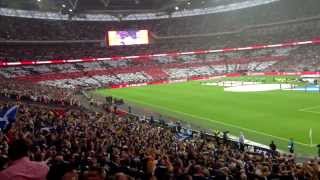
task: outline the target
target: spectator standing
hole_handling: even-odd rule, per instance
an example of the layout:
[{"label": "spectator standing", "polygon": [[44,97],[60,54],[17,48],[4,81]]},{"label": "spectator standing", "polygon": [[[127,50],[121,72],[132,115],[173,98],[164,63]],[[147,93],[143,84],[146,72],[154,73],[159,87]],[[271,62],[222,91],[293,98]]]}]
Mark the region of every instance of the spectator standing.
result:
[{"label": "spectator standing", "polygon": [[239,148],[242,153],[244,150],[245,138],[243,133],[241,132],[240,131],[239,142]]},{"label": "spectator standing", "polygon": [[213,131],[215,139],[218,145],[219,144],[220,144],[219,138],[220,134],[220,132],[217,128],[215,131],[214,129],[214,133]]},{"label": "spectator standing", "polygon": [[84,173],[84,180],[104,180],[106,175],[103,168],[93,167],[94,168],[90,169]]},{"label": "spectator standing", "polygon": [[290,138],[288,145],[288,149],[290,153],[294,153],[294,142],[292,138]]},{"label": "spectator standing", "polygon": [[0,179],[3,180],[45,180],[49,169],[47,165],[43,163],[35,162],[31,161],[28,157],[29,146],[28,145],[26,141],[21,139],[15,141],[10,145],[8,153],[11,162],[8,168],[0,172]]},{"label": "spectator standing", "polygon": [[228,141],[228,135],[229,131],[224,131],[223,134],[223,143],[227,143]]},{"label": "spectator standing", "polygon": [[273,154],[275,154],[277,148],[274,142],[275,141],[271,141],[270,145],[269,146]]}]

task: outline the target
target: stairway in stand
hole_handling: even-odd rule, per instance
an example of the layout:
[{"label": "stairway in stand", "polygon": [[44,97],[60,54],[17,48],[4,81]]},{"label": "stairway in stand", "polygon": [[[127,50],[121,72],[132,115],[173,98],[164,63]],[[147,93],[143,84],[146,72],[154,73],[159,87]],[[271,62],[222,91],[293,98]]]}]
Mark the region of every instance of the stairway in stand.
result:
[{"label": "stairway in stand", "polygon": [[153,69],[144,70],[145,73],[152,77],[153,80],[163,80],[168,78],[170,76],[167,73],[160,68],[151,68]]}]

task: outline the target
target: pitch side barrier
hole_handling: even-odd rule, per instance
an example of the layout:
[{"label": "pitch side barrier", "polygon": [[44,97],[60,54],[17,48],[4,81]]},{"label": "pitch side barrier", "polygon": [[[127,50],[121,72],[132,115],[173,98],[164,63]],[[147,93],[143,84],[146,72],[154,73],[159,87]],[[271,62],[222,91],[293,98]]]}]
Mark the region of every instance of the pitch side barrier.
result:
[{"label": "pitch side barrier", "polygon": [[261,49],[278,48],[282,48],[295,46],[312,45],[320,44],[320,39],[317,38],[312,40],[307,41],[291,42],[282,43],[278,44],[266,45],[256,45],[244,47],[236,48],[226,48],[214,50],[201,50],[186,52],[177,52],[157,54],[141,55],[125,56],[121,56],[101,58],[85,58],[69,60],[54,60],[44,61],[26,60],[22,60],[14,62],[7,62],[4,60],[0,60],[0,67],[21,66],[33,65],[54,64],[74,63],[89,62],[104,61],[117,60],[146,58],[159,57],[181,56],[182,55],[191,55],[202,54],[217,53],[234,52],[239,51],[256,50]]},{"label": "pitch side barrier", "polygon": [[[206,139],[212,140],[217,139],[221,142],[225,142],[226,141],[235,149],[239,149],[239,145],[238,138],[230,135],[227,135],[227,139],[223,139],[223,132],[220,132],[219,135],[215,135],[210,133],[205,132],[196,130],[189,127],[185,127],[179,123],[172,123],[167,122],[164,120],[161,121],[156,119],[151,120],[151,118],[149,117],[143,120],[157,127],[170,128],[172,132],[174,132],[178,133],[178,129],[189,130],[193,131],[192,132],[192,136],[191,134],[190,138],[197,136],[203,137],[201,138]],[[270,154],[270,155],[281,152],[282,151],[274,152],[268,148],[264,145],[261,144],[261,146],[257,145],[259,143],[249,143],[251,142],[243,144],[245,147],[249,152],[257,154]],[[137,114],[127,112],[122,110],[128,116],[135,119],[140,120],[142,120],[139,118],[143,116],[141,116]]]}]

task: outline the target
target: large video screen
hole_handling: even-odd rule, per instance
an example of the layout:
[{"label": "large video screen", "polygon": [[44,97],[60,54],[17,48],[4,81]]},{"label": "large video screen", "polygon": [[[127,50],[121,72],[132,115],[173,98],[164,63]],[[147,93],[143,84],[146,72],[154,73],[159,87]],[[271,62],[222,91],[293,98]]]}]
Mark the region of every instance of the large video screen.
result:
[{"label": "large video screen", "polygon": [[119,46],[132,45],[149,44],[149,41],[148,30],[130,30],[128,31],[108,31],[108,45],[111,46]]}]

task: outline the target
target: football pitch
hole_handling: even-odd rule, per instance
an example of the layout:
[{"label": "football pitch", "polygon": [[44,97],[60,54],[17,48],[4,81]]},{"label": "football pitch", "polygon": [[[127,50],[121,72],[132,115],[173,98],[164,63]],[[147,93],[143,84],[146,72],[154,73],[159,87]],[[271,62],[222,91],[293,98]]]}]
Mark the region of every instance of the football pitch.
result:
[{"label": "football pitch", "polygon": [[[117,89],[100,89],[95,92],[104,96],[112,96],[122,98],[126,101],[134,105],[149,109],[162,114],[188,123],[192,125],[206,129],[210,132],[216,129],[223,130],[228,130],[232,134],[238,136],[242,131],[247,139],[268,145],[273,139],[280,150],[286,151],[289,138],[294,138],[296,154],[305,155],[316,155],[317,151],[316,144],[320,143],[320,93],[312,93],[280,90],[265,92],[224,92],[223,87],[205,86],[196,81],[182,83],[158,85],[140,87]],[[310,128],[312,128],[313,146],[310,145]]]}]

